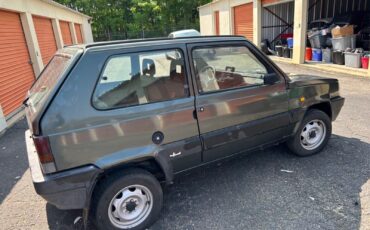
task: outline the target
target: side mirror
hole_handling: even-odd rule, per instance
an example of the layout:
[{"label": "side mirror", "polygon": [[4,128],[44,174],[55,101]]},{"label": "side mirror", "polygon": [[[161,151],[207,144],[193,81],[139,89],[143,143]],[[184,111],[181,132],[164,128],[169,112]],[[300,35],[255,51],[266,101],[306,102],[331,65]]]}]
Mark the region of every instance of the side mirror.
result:
[{"label": "side mirror", "polygon": [[279,81],[279,76],[275,73],[267,73],[269,74],[265,74],[263,78],[265,86],[266,85],[272,85]]}]

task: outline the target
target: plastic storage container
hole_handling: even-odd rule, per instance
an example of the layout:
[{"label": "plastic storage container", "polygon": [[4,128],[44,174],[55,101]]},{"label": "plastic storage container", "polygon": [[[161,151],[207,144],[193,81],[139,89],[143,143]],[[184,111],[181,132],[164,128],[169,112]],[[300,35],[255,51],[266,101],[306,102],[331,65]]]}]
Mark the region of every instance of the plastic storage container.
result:
[{"label": "plastic storage container", "polygon": [[312,48],[308,47],[306,48],[305,59],[307,61],[311,61],[312,59]]},{"label": "plastic storage container", "polygon": [[332,49],[328,48],[324,49],[322,49],[322,62],[329,63],[333,62],[332,61]]},{"label": "plastic storage container", "polygon": [[287,38],[287,42],[288,48],[293,48],[293,38]]},{"label": "plastic storage container", "polygon": [[345,64],[344,53],[343,51],[333,51],[333,62],[334,64],[343,65]]},{"label": "plastic storage container", "polygon": [[283,57],[283,47],[279,45],[275,46],[275,48],[277,56],[282,57]]},{"label": "plastic storage container", "polygon": [[322,61],[322,53],[321,49],[319,49],[313,48],[312,51],[312,60],[315,61]]},{"label": "plastic storage container", "polygon": [[362,68],[364,69],[368,69],[369,63],[369,57],[362,57],[361,60],[362,64]]},{"label": "plastic storage container", "polygon": [[327,37],[326,35],[318,34],[314,34],[316,35],[309,36],[309,40],[312,48],[316,48],[318,49],[326,46]]},{"label": "plastic storage container", "polygon": [[356,35],[353,35],[349,36],[336,38],[332,38],[332,42],[333,50],[344,50],[348,48],[355,49],[356,47]]},{"label": "plastic storage container", "polygon": [[361,58],[362,54],[361,53],[357,53],[345,52],[345,66],[355,68],[361,68]]},{"label": "plastic storage container", "polygon": [[288,58],[290,58],[290,51],[288,47],[283,47],[283,57]]}]

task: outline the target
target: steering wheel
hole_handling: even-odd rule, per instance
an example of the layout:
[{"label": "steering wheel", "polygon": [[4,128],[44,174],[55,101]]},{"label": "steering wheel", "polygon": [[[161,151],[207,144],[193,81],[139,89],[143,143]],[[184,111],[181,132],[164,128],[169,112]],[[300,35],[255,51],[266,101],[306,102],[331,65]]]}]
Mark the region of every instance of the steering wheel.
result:
[{"label": "steering wheel", "polygon": [[[204,66],[199,72],[199,76],[201,81],[203,90],[204,90],[211,88],[215,88],[211,86],[214,85],[215,80],[216,81],[217,81],[216,76],[216,72],[215,67],[207,65],[209,66]],[[214,83],[213,84],[209,84],[212,83]]]}]

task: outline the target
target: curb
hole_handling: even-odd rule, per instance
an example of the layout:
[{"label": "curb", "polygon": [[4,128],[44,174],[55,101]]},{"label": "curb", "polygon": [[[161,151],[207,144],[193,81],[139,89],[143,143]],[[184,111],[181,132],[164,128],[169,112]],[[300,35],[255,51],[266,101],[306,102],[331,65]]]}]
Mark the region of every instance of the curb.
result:
[{"label": "curb", "polygon": [[370,77],[369,73],[370,71],[363,69],[357,68],[345,67],[341,65],[336,65],[334,64],[314,62],[301,64],[292,63],[292,60],[290,59],[279,57],[273,56],[269,56],[270,59],[275,62],[290,64],[309,68],[331,73],[331,74],[336,73],[346,74],[348,75],[361,77],[368,78]]}]

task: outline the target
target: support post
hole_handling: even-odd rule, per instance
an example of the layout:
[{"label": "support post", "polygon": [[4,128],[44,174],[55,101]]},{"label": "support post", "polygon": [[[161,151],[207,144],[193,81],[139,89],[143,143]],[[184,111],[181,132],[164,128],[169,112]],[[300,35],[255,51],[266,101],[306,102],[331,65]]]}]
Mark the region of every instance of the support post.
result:
[{"label": "support post", "polygon": [[59,21],[58,19],[52,19],[52,25],[55,38],[57,46],[58,50],[59,49],[63,48],[64,44],[61,31]]},{"label": "support post", "polygon": [[253,0],[253,42],[256,46],[260,48],[261,41],[262,23],[262,4],[261,0]]},{"label": "support post", "polygon": [[303,64],[305,59],[306,38],[307,30],[307,18],[308,0],[295,0],[294,3],[294,33],[293,58],[292,62],[298,64]]},{"label": "support post", "polygon": [[7,124],[5,118],[5,117],[2,110],[1,105],[0,106],[0,136],[7,127]]},{"label": "support post", "polygon": [[34,73],[36,77],[40,74],[44,67],[38,42],[36,33],[31,13],[25,12],[27,13],[21,13],[20,15],[26,41],[34,72]]}]

